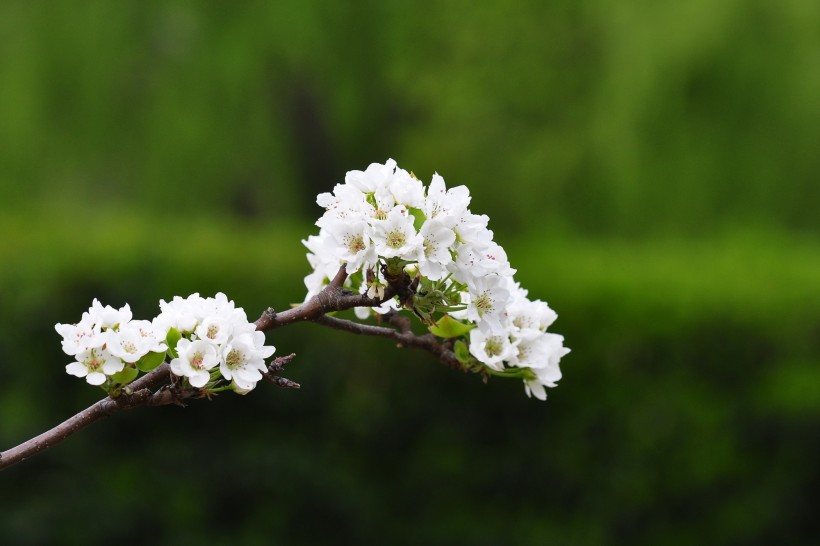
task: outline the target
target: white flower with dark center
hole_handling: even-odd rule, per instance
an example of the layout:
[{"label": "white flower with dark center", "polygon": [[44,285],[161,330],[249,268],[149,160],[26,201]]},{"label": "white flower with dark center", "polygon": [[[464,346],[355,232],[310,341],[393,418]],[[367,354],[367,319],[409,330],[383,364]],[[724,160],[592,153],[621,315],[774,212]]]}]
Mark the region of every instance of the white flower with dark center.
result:
[{"label": "white flower with dark center", "polygon": [[117,332],[111,330],[106,347],[113,355],[128,363],[134,363],[150,352],[164,352],[168,349],[164,341],[164,336],[153,327],[151,322],[140,320],[121,325]]},{"label": "white flower with dark center", "polygon": [[447,275],[446,267],[452,260],[451,247],[455,241],[455,233],[440,220],[433,219],[425,221],[418,234],[422,237],[422,244],[419,250],[418,262],[420,274],[432,280],[440,280]]},{"label": "white flower with dark center", "polygon": [[413,227],[414,219],[403,206],[397,206],[390,211],[384,220],[373,222],[372,237],[375,247],[376,253],[380,256],[387,258],[398,257],[413,260],[421,244],[421,239]]},{"label": "white flower with dark center", "polygon": [[487,229],[489,218],[487,215],[476,215],[467,211],[459,217],[454,227],[459,242],[464,243],[473,243],[484,242],[492,240],[492,232]]},{"label": "white flower with dark center", "polygon": [[531,301],[525,297],[516,295],[507,307],[507,315],[513,327],[514,331],[513,335],[517,338],[529,337],[536,336],[545,331],[557,318],[557,314],[549,307],[547,303],[539,300]]},{"label": "white flower with dark center", "polygon": [[71,375],[78,377],[85,377],[87,382],[92,385],[102,385],[106,380],[107,376],[110,376],[123,370],[124,364],[121,360],[113,355],[107,350],[100,348],[90,348],[77,353],[76,358],[76,362],[71,363],[66,366],[66,372]]},{"label": "white flower with dark center", "polygon": [[428,219],[438,219],[449,227],[453,228],[460,219],[462,215],[466,213],[471,199],[468,188],[462,185],[446,190],[444,179],[437,173],[433,175],[432,180],[427,190],[424,212]]},{"label": "white flower with dark center", "polygon": [[232,324],[230,317],[215,316],[205,318],[196,328],[195,333],[198,339],[206,340],[215,345],[221,345],[227,342],[233,331]]},{"label": "white flower with dark center", "polygon": [[501,320],[510,296],[507,286],[507,278],[496,275],[489,275],[474,279],[469,288],[469,301],[467,309],[467,317],[478,323],[483,322],[495,332],[502,331]]},{"label": "white flower with dark center", "polygon": [[472,355],[482,363],[495,370],[502,371],[504,368],[503,362],[515,354],[515,347],[510,341],[509,336],[505,333],[494,333],[482,328],[474,328],[470,333],[470,341],[469,350]]},{"label": "white flower with dark center", "polygon": [[[100,337],[101,329],[88,322],[83,321],[77,324],[55,324],[55,330],[63,337],[62,344],[62,349],[68,355],[73,356],[82,351],[95,347],[102,347],[105,343],[105,337]],[[87,312],[83,317],[87,317]]]},{"label": "white flower with dark center", "polygon": [[367,267],[374,266],[377,259],[375,250],[372,246],[369,234],[370,228],[364,221],[359,220],[352,222],[334,222],[326,226],[327,231],[336,243],[335,252],[336,258],[346,263],[346,270],[350,275],[364,266]]},{"label": "white flower with dark center", "polygon": [[262,372],[266,371],[264,360],[272,355],[276,349],[272,346],[264,346],[265,339],[263,333],[258,331],[251,334],[245,334],[232,338],[222,349],[222,358],[220,364],[220,372],[224,378],[232,381],[241,391],[246,392],[253,389],[258,381],[262,378]]},{"label": "white flower with dark center", "polygon": [[[470,243],[459,246],[456,259],[454,265],[449,268],[454,272],[454,277],[458,271],[457,279],[466,275],[477,277],[494,274],[502,276],[511,277],[516,271],[510,268],[506,253],[501,246],[490,240],[482,243]],[[460,279],[463,283],[466,280]]]},{"label": "white flower with dark center", "polygon": [[175,375],[187,377],[192,387],[203,388],[210,380],[210,370],[218,364],[218,355],[216,346],[209,341],[203,340],[191,341],[187,339],[180,339],[176,349],[179,356],[171,361],[170,366],[171,370]]}]

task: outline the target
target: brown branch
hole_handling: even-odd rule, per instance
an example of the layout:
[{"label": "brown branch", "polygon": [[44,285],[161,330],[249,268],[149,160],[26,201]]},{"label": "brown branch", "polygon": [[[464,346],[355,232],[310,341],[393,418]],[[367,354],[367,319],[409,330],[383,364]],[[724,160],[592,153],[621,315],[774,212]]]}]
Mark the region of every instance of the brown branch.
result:
[{"label": "brown branch", "polygon": [[395,292],[391,287],[387,287],[383,298],[370,298],[365,294],[354,294],[342,288],[344,282],[347,277],[344,267],[341,267],[332,281],[320,292],[302,304],[278,313],[272,308],[268,308],[255,323],[257,330],[264,332],[299,321],[311,321],[330,312],[345,310],[357,307],[376,307],[395,296]]},{"label": "brown branch", "polygon": [[167,380],[170,368],[166,362],[129,385],[130,395],[125,393],[116,398],[106,397],[53,428],[15,447],[0,453],[0,470],[19,462],[61,442],[74,433],[97,421],[114,413],[140,405],[162,405],[171,401],[164,402],[162,397],[158,397],[150,390]]},{"label": "brown branch", "polygon": [[400,330],[386,327],[358,323],[353,321],[326,316],[319,316],[312,321],[324,326],[360,335],[383,337],[396,341],[398,347],[410,347],[428,351],[438,358],[442,363],[451,368],[461,371],[467,371],[466,367],[457,359],[453,351],[446,344],[442,343],[431,333],[420,335],[414,334],[404,322],[399,320],[391,320],[391,322],[398,322]]}]

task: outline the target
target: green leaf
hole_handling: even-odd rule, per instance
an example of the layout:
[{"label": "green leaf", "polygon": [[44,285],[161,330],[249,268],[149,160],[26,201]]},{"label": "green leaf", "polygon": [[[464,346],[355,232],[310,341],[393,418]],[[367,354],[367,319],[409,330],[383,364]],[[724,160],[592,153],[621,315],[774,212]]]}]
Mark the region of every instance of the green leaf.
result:
[{"label": "green leaf", "polygon": [[148,372],[159,366],[165,360],[166,353],[162,352],[156,353],[152,352],[145,355],[137,361],[136,365],[139,370],[144,372]]},{"label": "green leaf", "polygon": [[410,207],[408,207],[408,211],[414,218],[414,230],[419,231],[426,220],[426,217],[424,213],[421,209]]},{"label": "green leaf", "polygon": [[466,324],[456,320],[448,315],[444,315],[433,325],[429,327],[429,331],[438,337],[447,338],[454,338],[462,336],[466,334],[476,326],[472,324]]},{"label": "green leaf", "polygon": [[129,383],[135,379],[139,373],[137,369],[128,367],[117,373],[111,376],[112,381],[119,384],[125,384]]},{"label": "green leaf", "polygon": [[166,342],[168,346],[168,353],[172,358],[176,358],[178,355],[175,349],[177,344],[182,337],[181,333],[175,328],[171,328],[168,332],[166,338]]},{"label": "green leaf", "polygon": [[453,350],[457,360],[463,364],[467,364],[470,360],[471,356],[467,347],[467,346],[463,340],[457,340],[454,345]]},{"label": "green leaf", "polygon": [[348,276],[348,278],[351,284],[351,289],[354,293],[358,293],[361,286],[364,281],[364,276],[362,270],[359,270]]}]

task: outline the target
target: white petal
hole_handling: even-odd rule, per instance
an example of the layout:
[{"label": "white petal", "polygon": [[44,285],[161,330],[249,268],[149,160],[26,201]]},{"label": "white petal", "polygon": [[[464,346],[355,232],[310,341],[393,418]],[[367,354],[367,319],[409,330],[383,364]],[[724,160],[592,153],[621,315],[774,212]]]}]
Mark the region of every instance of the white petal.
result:
[{"label": "white petal", "polygon": [[99,385],[103,384],[106,380],[106,376],[99,372],[92,372],[86,376],[87,382],[92,385]]},{"label": "white petal", "polygon": [[66,366],[66,372],[71,375],[78,377],[85,377],[88,373],[86,366],[78,362],[73,362]]},{"label": "white petal", "polygon": [[200,388],[207,384],[210,378],[210,374],[208,372],[201,370],[195,372],[189,376],[189,381],[192,387]]}]

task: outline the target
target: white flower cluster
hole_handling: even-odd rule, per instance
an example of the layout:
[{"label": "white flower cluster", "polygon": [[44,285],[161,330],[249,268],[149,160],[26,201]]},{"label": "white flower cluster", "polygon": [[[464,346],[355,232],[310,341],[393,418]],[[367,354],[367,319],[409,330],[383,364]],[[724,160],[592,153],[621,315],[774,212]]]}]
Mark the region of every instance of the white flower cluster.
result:
[{"label": "white flower cluster", "polygon": [[172,372],[179,376],[186,376],[192,386],[200,388],[210,381],[210,370],[218,365],[221,376],[230,382],[234,391],[243,394],[253,389],[266,369],[264,359],[270,357],[275,351],[274,346],[265,346],[265,334],[257,331],[254,324],[249,322],[243,309],[239,308],[222,293],[218,293],[215,298],[202,298],[196,293],[184,299],[177,296],[170,302],[160,301],[161,313],[153,321],[162,330],[175,329],[183,335],[176,347],[178,355],[170,364]]},{"label": "white flower cluster", "polygon": [[94,299],[91,308],[83,314],[80,322],[76,324],[56,324],[55,329],[63,337],[62,348],[67,355],[75,357],[76,361],[66,366],[67,373],[79,377],[85,377],[88,384],[101,385],[106,382],[107,378],[123,371],[127,364],[133,364],[151,352],[166,352],[165,332],[160,332],[150,321],[132,320],[132,313],[128,304],[117,310],[109,306],[103,307],[98,300]]},{"label": "white flower cluster", "polygon": [[[545,386],[552,388],[561,376],[558,360],[570,350],[563,347],[563,337],[545,331],[557,316],[544,302],[527,300],[527,292],[516,283],[504,249],[493,241],[493,232],[487,228],[489,218],[469,211],[470,194],[465,185],[446,189],[444,179],[436,173],[427,187],[411,173],[397,167],[395,160],[389,160],[384,164],[372,164],[364,171],[348,171],[344,184],[337,184],[332,193],[319,194],[317,203],[327,210],[317,222],[321,232],[303,242],[309,251],[307,258],[314,270],[305,280],[309,298],[318,293],[343,264],[349,276],[362,271],[360,291],[372,297],[381,294],[386,280],[379,278],[384,266],[398,264],[411,275],[433,282],[439,292],[460,291],[460,309],[446,308],[453,318],[467,320],[473,328],[469,333],[469,352],[479,362],[498,374],[524,377],[526,392],[542,400],[546,398]],[[394,298],[375,310],[380,313],[399,308],[400,303]],[[353,282],[349,277],[348,286],[354,289]]]},{"label": "white flower cluster", "polygon": [[[65,366],[68,374],[86,378],[91,385],[126,383],[135,377],[138,369],[144,371],[161,363],[167,352],[172,358],[169,366],[175,375],[187,378],[192,387],[201,388],[213,380],[211,370],[218,366],[219,374],[229,382],[234,391],[243,394],[253,389],[266,369],[264,360],[274,353],[275,347],[265,345],[264,333],[256,331],[254,324],[249,322],[243,308],[238,308],[221,293],[212,298],[202,298],[196,293],[184,299],[177,296],[170,302],[160,301],[161,313],[151,321],[133,320],[130,308],[127,304],[118,310],[108,306],[103,307],[97,299],[78,324],[56,324],[55,329],[63,337],[62,346],[64,351],[77,360]],[[127,370],[133,370],[133,374],[121,376]],[[144,365],[152,355],[153,364]]]}]

